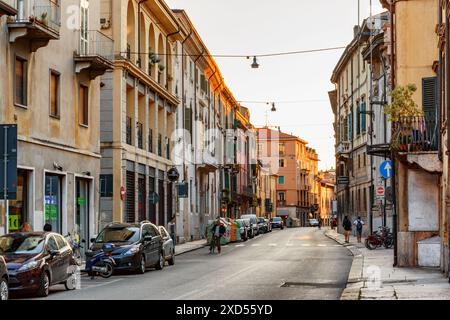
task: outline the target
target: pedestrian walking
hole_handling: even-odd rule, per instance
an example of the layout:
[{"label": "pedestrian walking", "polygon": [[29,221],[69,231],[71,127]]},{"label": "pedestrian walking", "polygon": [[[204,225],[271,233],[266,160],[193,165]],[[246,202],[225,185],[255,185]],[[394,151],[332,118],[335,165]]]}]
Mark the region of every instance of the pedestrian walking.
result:
[{"label": "pedestrian walking", "polygon": [[220,217],[218,217],[212,229],[212,235],[210,247],[210,253],[212,253],[215,251],[215,247],[217,247],[219,255],[220,253],[221,255],[221,239],[224,234],[225,234],[226,230],[225,226],[222,223]]},{"label": "pedestrian walking", "polygon": [[345,216],[343,222],[342,227],[343,225],[344,230],[345,240],[346,243],[349,243],[350,234],[352,230],[352,224],[348,216]]},{"label": "pedestrian walking", "polygon": [[168,224],[168,228],[170,236],[173,242],[174,247],[176,244],[176,231],[175,216]]},{"label": "pedestrian walking", "polygon": [[361,217],[358,216],[358,217],[354,222],[353,224],[356,226],[356,230],[357,238],[358,243],[361,243],[362,232],[363,230],[364,223],[361,218]]},{"label": "pedestrian walking", "polygon": [[320,217],[318,220],[318,228],[320,231],[322,224],[322,220]]}]

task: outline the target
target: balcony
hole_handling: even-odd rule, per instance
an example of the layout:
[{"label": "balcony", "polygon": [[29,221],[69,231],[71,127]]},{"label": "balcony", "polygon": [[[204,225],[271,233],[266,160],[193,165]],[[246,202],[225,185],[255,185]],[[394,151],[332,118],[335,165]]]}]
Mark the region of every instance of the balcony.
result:
[{"label": "balcony", "polygon": [[[20,39],[25,41],[30,44],[30,52],[36,52],[39,48],[47,46],[50,40],[59,40],[61,21],[61,9],[59,3],[49,0],[14,0],[15,6],[14,6],[17,10],[17,15],[9,17],[7,21],[9,30],[9,42],[14,43]],[[13,1],[7,1],[12,3]]]},{"label": "balcony", "polygon": [[417,117],[404,117],[397,121],[392,123],[392,135],[391,148],[393,151],[406,153],[429,152],[438,151],[438,135],[439,133],[435,119],[427,119],[421,115]]},{"label": "balcony", "polygon": [[216,160],[207,149],[202,152],[200,152],[200,160],[198,165],[197,166],[198,170],[207,173],[212,173],[216,171],[219,167]]},{"label": "balcony", "polygon": [[283,201],[278,200],[277,203],[277,207],[286,207],[286,201],[283,200]]},{"label": "balcony", "polygon": [[409,165],[418,166],[427,171],[441,173],[443,169],[442,164],[438,157],[439,131],[435,119],[422,116],[416,117],[403,117],[398,121],[392,122],[392,131],[391,150],[396,153],[399,160]]},{"label": "balcony", "polygon": [[13,16],[17,15],[16,2],[16,0],[0,0],[0,17],[4,15]]},{"label": "balcony", "polygon": [[96,30],[88,31],[79,30],[78,37],[80,39],[79,46],[74,55],[74,59],[76,68],[76,73],[87,73],[91,80],[104,74],[108,70],[113,70],[113,61],[114,57],[113,48],[114,43],[111,38]]},{"label": "balcony", "polygon": [[351,145],[349,141],[341,141],[336,147],[336,154],[342,155],[350,153],[351,149]]}]

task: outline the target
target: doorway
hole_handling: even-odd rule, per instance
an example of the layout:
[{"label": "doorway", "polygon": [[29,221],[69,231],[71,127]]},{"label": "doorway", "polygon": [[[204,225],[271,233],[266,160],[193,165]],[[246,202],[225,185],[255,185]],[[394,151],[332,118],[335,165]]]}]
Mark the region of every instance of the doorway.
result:
[{"label": "doorway", "polygon": [[[79,239],[80,243],[89,244],[90,231],[89,227],[90,219],[90,189],[91,181],[90,179],[76,178],[76,189],[75,200],[76,204],[75,227],[74,233],[75,232],[79,235]],[[82,256],[84,256],[84,248],[87,245],[83,245],[81,251]]]}]

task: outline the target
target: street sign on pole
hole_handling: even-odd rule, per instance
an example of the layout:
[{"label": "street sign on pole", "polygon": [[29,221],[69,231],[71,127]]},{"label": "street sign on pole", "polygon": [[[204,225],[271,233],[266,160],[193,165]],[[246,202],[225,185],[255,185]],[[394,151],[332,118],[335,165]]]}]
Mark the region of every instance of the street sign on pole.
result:
[{"label": "street sign on pole", "polygon": [[385,195],[385,190],[384,186],[377,186],[376,191],[376,196],[378,200],[380,200],[384,199]]},{"label": "street sign on pole", "polygon": [[17,194],[17,125],[11,124],[7,124],[5,125],[0,125],[0,151],[2,152],[0,174],[0,191],[1,189],[0,199],[4,199],[3,204],[1,220],[1,224],[5,229],[5,234],[8,233],[8,228],[9,222],[7,202],[8,199],[16,200]]},{"label": "street sign on pole", "polygon": [[386,161],[384,161],[380,166],[379,171],[381,175],[382,176],[386,179],[390,179],[392,176],[392,169],[393,169],[392,165],[392,161],[388,160]]},{"label": "street sign on pole", "polygon": [[175,168],[171,168],[168,172],[167,174],[169,181],[173,182],[178,181],[178,180],[180,176],[180,175],[177,169]]}]

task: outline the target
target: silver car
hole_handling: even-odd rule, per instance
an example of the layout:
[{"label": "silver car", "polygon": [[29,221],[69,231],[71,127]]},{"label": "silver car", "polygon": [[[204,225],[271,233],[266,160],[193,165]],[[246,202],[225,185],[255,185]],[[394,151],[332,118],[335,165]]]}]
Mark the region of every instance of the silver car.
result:
[{"label": "silver car", "polygon": [[165,227],[161,226],[160,225],[159,230],[163,239],[163,247],[164,257],[166,261],[167,261],[169,265],[174,265],[175,261],[175,247],[173,241]]}]

